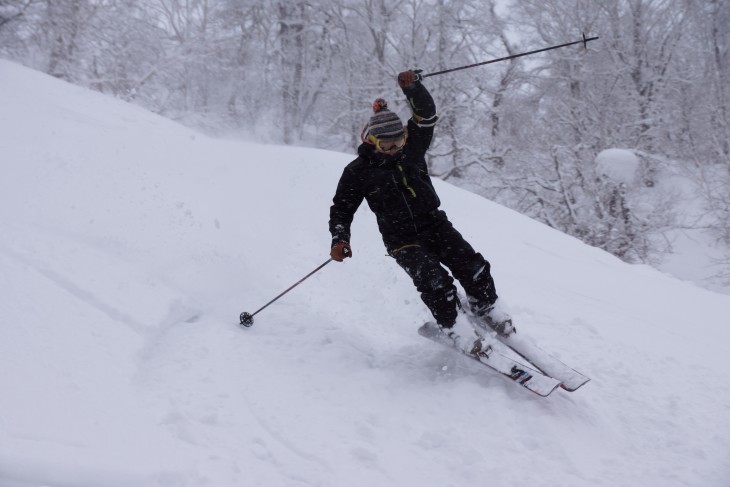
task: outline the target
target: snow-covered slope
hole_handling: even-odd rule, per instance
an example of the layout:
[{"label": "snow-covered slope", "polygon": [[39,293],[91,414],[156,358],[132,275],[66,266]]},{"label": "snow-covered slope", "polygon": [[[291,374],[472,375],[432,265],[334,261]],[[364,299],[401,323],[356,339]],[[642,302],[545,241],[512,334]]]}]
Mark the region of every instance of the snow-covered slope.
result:
[{"label": "snow-covered slope", "polygon": [[145,111],[0,60],[0,486],[369,486],[556,486],[726,486],[730,475],[730,375],[728,361],[730,298],[677,281],[648,267],[627,265],[609,255],[465,191],[436,182],[447,212],[464,235],[491,260],[500,295],[510,304],[520,331],[594,379],[574,394],[560,391],[543,400],[484,368],[418,336],[415,329],[429,316],[406,276],[385,254],[371,213],[363,205],[354,224],[353,259],[328,266],[258,316],[250,330],[236,325],[240,311],[252,312],[328,258],[328,204],[348,155],[302,148],[265,146],[210,139]]}]

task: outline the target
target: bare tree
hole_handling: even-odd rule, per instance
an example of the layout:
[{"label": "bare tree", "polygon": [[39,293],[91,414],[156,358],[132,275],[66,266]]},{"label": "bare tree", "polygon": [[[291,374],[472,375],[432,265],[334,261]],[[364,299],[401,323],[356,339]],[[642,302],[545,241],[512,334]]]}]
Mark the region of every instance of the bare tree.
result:
[{"label": "bare tree", "polygon": [[16,1],[18,0],[0,0],[0,32],[8,24],[14,21],[17,21],[22,18],[25,13],[34,1],[35,0]]},{"label": "bare tree", "polygon": [[[600,35],[601,39],[586,50],[577,47],[426,79],[439,107],[440,120],[428,162],[432,173],[516,209],[629,260],[653,260],[667,249],[659,237],[672,219],[672,204],[660,184],[668,173],[684,171],[692,175],[706,200],[708,218],[715,222],[715,236],[730,243],[730,95],[728,91],[730,2],[722,0],[519,0],[502,12],[495,0],[276,0],[0,0],[0,53],[70,81],[138,103],[164,115],[207,128],[232,128],[274,141],[353,150],[374,98],[384,95],[403,116],[408,111],[394,77],[401,69],[421,68],[429,72],[573,40],[581,32]],[[642,161],[637,184],[614,184],[597,173],[595,159],[600,150],[617,147],[631,149]]]}]

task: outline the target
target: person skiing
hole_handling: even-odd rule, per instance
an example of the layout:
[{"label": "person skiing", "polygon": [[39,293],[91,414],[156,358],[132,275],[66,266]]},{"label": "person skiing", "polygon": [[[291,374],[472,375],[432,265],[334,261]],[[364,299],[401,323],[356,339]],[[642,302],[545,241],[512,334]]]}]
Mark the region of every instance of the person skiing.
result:
[{"label": "person skiing", "polygon": [[[338,183],[330,211],[329,228],[332,238],[330,253],[332,259],[339,262],[352,256],[350,227],[359,204],[365,199],[374,214],[387,251],[410,277],[441,330],[457,341],[459,334],[454,332],[460,306],[454,281],[455,277],[465,290],[471,312],[502,336],[515,332],[510,316],[499,303],[489,262],[469,244],[453,226],[444,211],[439,209],[440,201],[429,176],[425,156],[431,142],[438,117],[433,98],[423,84],[420,72],[409,70],[398,74],[397,81],[409,104],[412,114],[405,128],[398,115],[388,109],[387,101],[379,97],[373,104],[373,113],[361,135],[362,143],[357,149],[358,157],[346,166]],[[451,270],[453,278],[443,266]]]}]

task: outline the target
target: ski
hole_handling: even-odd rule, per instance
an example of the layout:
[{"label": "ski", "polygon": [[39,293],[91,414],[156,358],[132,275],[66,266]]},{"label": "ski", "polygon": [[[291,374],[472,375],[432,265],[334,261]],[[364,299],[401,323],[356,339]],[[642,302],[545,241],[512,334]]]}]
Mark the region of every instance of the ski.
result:
[{"label": "ski", "polygon": [[486,331],[496,336],[499,341],[504,344],[526,360],[532,365],[545,374],[559,380],[563,389],[572,392],[578,389],[591,379],[573,369],[542,349],[527,337],[513,333],[505,337],[497,334],[476,316],[470,315],[472,323],[477,327],[477,331]]},{"label": "ski", "polygon": [[422,336],[442,345],[455,349],[464,355],[489,367],[539,396],[546,397],[561,385],[560,381],[518,362],[495,350],[490,345],[475,354],[471,354],[454,346],[453,341],[441,331],[437,324],[428,322],[419,328],[418,333]]}]

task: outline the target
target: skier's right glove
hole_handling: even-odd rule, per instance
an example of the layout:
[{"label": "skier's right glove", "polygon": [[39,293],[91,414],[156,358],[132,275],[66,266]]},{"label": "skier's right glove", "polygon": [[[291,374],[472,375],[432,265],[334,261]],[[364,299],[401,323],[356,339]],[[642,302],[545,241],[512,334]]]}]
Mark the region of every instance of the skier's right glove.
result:
[{"label": "skier's right glove", "polygon": [[331,258],[336,261],[341,262],[346,258],[352,256],[352,251],[350,246],[348,242],[344,241],[337,241],[332,247],[330,253]]},{"label": "skier's right glove", "polygon": [[417,82],[422,80],[421,70],[410,70],[399,73],[397,78],[398,84],[402,89],[409,88]]}]

